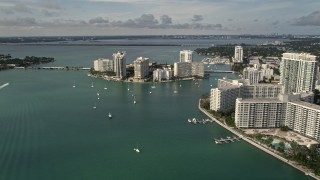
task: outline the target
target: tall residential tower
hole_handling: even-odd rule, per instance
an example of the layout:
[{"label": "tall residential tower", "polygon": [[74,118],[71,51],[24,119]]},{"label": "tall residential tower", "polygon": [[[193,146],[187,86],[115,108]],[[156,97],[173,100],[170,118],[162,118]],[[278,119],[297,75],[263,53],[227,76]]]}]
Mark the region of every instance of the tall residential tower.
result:
[{"label": "tall residential tower", "polygon": [[280,83],[283,87],[282,91],[287,94],[288,93],[314,92],[316,80],[317,65],[316,56],[305,53],[300,54],[296,53],[284,53],[282,59],[280,66]]},{"label": "tall residential tower", "polygon": [[126,69],[125,52],[123,51],[118,51],[118,52],[113,54],[114,64],[114,71],[116,75],[116,78],[121,79],[125,77],[126,77]]}]

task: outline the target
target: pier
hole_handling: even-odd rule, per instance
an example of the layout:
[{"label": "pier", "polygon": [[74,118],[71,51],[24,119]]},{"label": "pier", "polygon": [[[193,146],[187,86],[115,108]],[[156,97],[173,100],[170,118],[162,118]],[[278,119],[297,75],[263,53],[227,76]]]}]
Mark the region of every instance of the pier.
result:
[{"label": "pier", "polygon": [[227,136],[229,137],[217,139],[215,138],[214,140],[216,144],[230,143],[240,141],[241,137],[237,137],[235,136],[231,137]]},{"label": "pier", "polygon": [[215,121],[211,119],[203,119],[199,120],[195,118],[191,118],[193,119],[188,119],[188,122],[194,124],[201,124],[212,123]]}]

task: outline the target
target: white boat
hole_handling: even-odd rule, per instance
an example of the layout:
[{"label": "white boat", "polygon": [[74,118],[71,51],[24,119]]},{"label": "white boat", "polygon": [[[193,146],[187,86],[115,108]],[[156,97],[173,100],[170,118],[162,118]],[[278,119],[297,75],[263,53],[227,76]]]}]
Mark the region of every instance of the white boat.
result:
[{"label": "white boat", "polygon": [[96,109],[97,108],[96,103],[93,107],[93,109]]},{"label": "white boat", "polygon": [[92,89],[94,86],[92,81],[91,86]]},{"label": "white boat", "polygon": [[133,149],[136,153],[140,153],[140,150],[137,148],[133,148]]},{"label": "white boat", "polygon": [[153,86],[150,87],[153,88],[153,89],[157,87],[153,85]]},{"label": "white boat", "polygon": [[75,80],[72,87],[75,88],[76,87]]},{"label": "white boat", "polygon": [[101,94],[97,93],[97,97],[98,96]]},{"label": "white boat", "polygon": [[135,105],[137,103],[135,99],[134,102]]},{"label": "white boat", "polygon": [[104,88],[106,91],[107,89],[106,84]]},{"label": "white boat", "polygon": [[112,116],[111,112],[109,112],[108,117],[111,118],[112,118]]},{"label": "white boat", "polygon": [[181,83],[179,86],[182,87]]},{"label": "white boat", "polygon": [[151,90],[149,93],[152,94]]}]

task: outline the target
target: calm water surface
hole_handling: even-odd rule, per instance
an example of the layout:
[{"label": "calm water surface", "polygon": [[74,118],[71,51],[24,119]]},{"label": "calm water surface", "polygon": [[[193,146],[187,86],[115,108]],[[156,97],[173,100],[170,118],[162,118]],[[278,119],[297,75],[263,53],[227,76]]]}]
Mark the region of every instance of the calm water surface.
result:
[{"label": "calm water surface", "polygon": [[[119,180],[138,179],[235,179],[309,179],[304,174],[244,142],[222,145],[213,144],[213,138],[225,137],[231,134],[216,124],[198,125],[192,125],[187,122],[188,118],[194,117],[201,118],[206,118],[197,108],[198,100],[201,95],[209,92],[210,87],[216,87],[216,79],[226,76],[230,78],[237,78],[235,74],[213,74],[209,79],[197,82],[189,81],[172,83],[156,84],[156,88],[151,88],[152,83],[137,84],[114,82],[89,78],[86,71],[18,70],[0,71],[0,85],[10,81],[10,85],[0,90],[0,179],[10,180],[61,179],[77,180],[82,179],[98,180],[113,179]],[[92,66],[92,59],[101,55],[111,56],[110,52],[115,51],[116,47],[111,48],[95,47],[54,47],[0,46],[0,50],[15,56],[37,55],[41,54],[60,58],[53,64],[58,65],[75,65]],[[176,56],[180,49],[169,47],[152,47],[146,49],[139,47],[130,47],[132,52],[137,53],[133,57],[141,53],[147,57],[159,55],[169,52]],[[138,154],[133,151],[133,147],[139,147],[142,153]],[[132,94],[136,95],[137,104],[133,104]],[[108,111],[113,113],[112,120],[107,117]],[[228,69],[229,67],[221,65],[217,69]],[[78,86],[72,89],[73,82]],[[93,81],[94,87],[89,87]]]}]

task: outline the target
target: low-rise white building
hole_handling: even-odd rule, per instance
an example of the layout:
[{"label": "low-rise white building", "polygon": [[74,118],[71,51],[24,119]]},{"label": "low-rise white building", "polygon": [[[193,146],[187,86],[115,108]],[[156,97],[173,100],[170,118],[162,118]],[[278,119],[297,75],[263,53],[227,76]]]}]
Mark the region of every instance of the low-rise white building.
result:
[{"label": "low-rise white building", "polygon": [[174,76],[180,78],[192,77],[193,76],[204,77],[204,63],[200,62],[191,62],[193,63],[187,62],[178,62],[174,63]]}]

